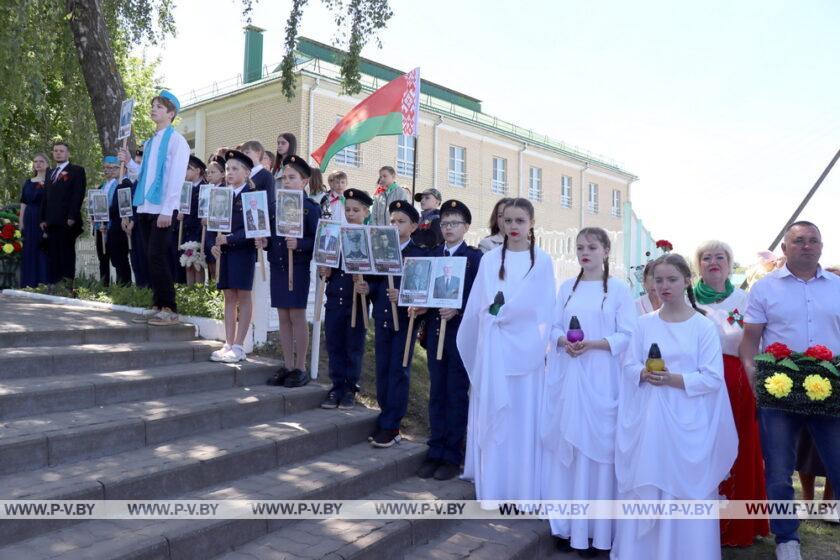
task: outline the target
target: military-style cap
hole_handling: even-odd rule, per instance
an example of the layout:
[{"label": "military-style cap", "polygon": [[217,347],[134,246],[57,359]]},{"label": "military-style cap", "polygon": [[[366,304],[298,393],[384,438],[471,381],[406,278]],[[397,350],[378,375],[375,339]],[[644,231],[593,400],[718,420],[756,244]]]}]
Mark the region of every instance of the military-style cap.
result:
[{"label": "military-style cap", "polygon": [[346,200],[354,200],[363,204],[368,207],[372,206],[373,201],[369,194],[362,190],[354,188],[348,188],[342,193]]},{"label": "military-style cap", "polygon": [[468,207],[462,202],[454,199],[446,201],[441,207],[440,214],[442,220],[447,214],[460,214],[464,219],[467,224],[471,224],[471,213]]},{"label": "military-style cap", "polygon": [[254,165],[252,159],[241,152],[237,150],[228,150],[225,154],[225,160],[228,161],[233,159],[243,164],[248,170],[252,169]]},{"label": "military-style cap", "polygon": [[410,202],[397,200],[391,203],[389,207],[389,213],[397,212],[397,211],[405,213],[413,223],[419,223],[420,216],[418,211],[413,206]]},{"label": "military-style cap", "polygon": [[194,155],[189,155],[189,161],[188,165],[194,166],[202,171],[205,171],[207,166],[202,160]]},{"label": "military-style cap", "polygon": [[442,196],[439,190],[433,188],[429,188],[419,193],[415,194],[414,199],[417,202],[421,202],[423,197],[427,195],[434,196],[440,203],[442,200]]},{"label": "military-style cap", "polygon": [[312,170],[308,163],[304,159],[299,156],[295,155],[292,155],[285,157],[282,163],[283,166],[291,166],[304,176],[308,178],[311,177]]}]

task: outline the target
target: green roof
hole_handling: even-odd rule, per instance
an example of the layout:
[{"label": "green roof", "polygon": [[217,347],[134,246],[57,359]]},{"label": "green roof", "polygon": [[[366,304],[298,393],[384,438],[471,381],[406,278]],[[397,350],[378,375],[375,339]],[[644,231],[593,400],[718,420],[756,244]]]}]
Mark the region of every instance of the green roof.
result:
[{"label": "green roof", "polygon": [[[421,92],[428,95],[473,111],[481,112],[481,100],[474,98],[421,78]],[[316,58],[333,64],[340,65],[347,52],[305,37],[298,37],[296,51],[305,57]],[[406,71],[401,71],[361,57],[360,62],[360,72],[386,81],[390,81],[406,73]]]}]

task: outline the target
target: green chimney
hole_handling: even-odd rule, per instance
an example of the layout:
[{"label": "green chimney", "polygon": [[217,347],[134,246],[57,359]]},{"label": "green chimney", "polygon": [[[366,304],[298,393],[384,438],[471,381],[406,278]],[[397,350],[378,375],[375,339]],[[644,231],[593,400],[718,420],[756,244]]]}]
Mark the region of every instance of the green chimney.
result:
[{"label": "green chimney", "polygon": [[243,82],[247,84],[261,79],[262,75],[263,35],[264,29],[251,25],[244,27],[245,33],[245,46],[243,76]]}]

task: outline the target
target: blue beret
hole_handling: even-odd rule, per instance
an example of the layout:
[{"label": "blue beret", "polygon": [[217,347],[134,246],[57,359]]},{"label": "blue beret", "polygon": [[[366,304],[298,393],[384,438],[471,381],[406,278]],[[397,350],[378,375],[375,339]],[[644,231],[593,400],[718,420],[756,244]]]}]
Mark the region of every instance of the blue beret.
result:
[{"label": "blue beret", "polygon": [[110,155],[103,157],[103,161],[102,159],[103,164],[110,165],[119,165],[119,161],[117,157],[112,155]]},{"label": "blue beret", "polygon": [[157,96],[163,98],[171,102],[175,106],[176,112],[180,112],[180,103],[178,99],[174,94],[167,90],[162,90]]}]

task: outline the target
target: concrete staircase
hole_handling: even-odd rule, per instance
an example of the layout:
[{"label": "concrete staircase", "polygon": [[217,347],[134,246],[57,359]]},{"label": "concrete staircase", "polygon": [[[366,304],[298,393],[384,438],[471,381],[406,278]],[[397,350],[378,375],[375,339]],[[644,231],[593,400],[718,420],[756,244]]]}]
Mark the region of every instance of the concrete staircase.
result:
[{"label": "concrete staircase", "polygon": [[[473,486],[462,481],[419,480],[413,473],[424,457],[426,445],[406,440],[391,449],[373,450],[365,439],[374,430],[376,413],[360,406],[351,411],[318,409],[327,389],[314,383],[299,389],[267,387],[265,381],[279,365],[273,359],[253,358],[240,365],[212,364],[207,357],[219,344],[195,339],[190,325],[155,329],[130,323],[131,316],[0,296],[0,499],[345,499],[378,498],[456,499],[473,497]],[[0,521],[0,559],[84,558],[94,560],[122,559],[293,558],[539,558],[552,552],[547,523],[530,521],[496,523],[430,520],[344,521],[224,520],[134,520],[130,521],[10,520]]]}]

